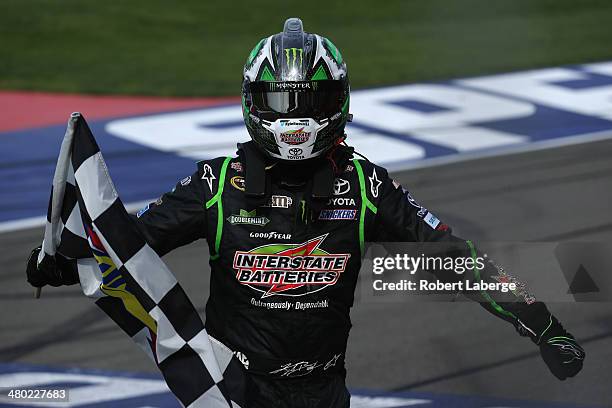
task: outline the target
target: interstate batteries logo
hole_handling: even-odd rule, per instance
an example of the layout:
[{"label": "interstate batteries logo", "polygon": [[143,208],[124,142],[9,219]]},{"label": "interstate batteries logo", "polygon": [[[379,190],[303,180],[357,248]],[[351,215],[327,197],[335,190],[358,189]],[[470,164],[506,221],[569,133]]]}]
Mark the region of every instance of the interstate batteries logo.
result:
[{"label": "interstate batteries logo", "polygon": [[303,126],[302,128],[293,130],[289,130],[284,132],[280,134],[280,141],[291,145],[298,145],[306,142],[310,139],[311,132],[305,131]]},{"label": "interstate batteries logo", "polygon": [[335,285],[346,268],[350,254],[331,254],[320,247],[328,233],[300,244],[270,244],[261,246],[249,251],[239,251],[235,253],[233,265],[238,282],[262,293],[262,298],[275,295],[286,296],[303,296],[321,290],[330,285]]}]

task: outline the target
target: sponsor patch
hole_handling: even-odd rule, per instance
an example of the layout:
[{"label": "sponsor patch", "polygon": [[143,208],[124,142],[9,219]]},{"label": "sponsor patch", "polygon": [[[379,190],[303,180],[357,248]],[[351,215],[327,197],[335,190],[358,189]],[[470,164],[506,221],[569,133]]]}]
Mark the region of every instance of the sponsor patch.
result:
[{"label": "sponsor patch", "polygon": [[289,149],[289,157],[287,158],[296,160],[300,159],[304,159],[303,150],[303,149],[295,147]]},{"label": "sponsor patch", "polygon": [[240,162],[231,162],[230,165],[231,169],[235,170],[237,172],[242,172],[243,170],[242,163]]},{"label": "sponsor patch", "polygon": [[230,179],[230,184],[235,188],[241,191],[245,191],[245,180],[243,176],[235,176]]},{"label": "sponsor patch", "polygon": [[190,184],[191,182],[191,176],[188,176],[180,180],[181,187],[182,186],[186,186]]},{"label": "sponsor patch", "polygon": [[[270,83],[270,87],[272,91],[279,90],[303,90],[316,89],[317,84],[315,81],[309,82],[303,81],[305,82],[274,82]],[[301,48],[286,48],[284,52],[288,55],[293,51],[294,64],[296,62],[297,54],[301,55],[303,51]]]},{"label": "sponsor patch", "polygon": [[350,254],[331,254],[320,247],[328,235],[326,234],[302,243],[296,244],[267,244],[248,251],[236,251],[234,256],[233,267],[236,271],[236,278],[239,283],[262,293],[262,298],[275,295],[288,296],[303,296],[323,289],[331,285],[335,285],[346,268]]},{"label": "sponsor patch", "polygon": [[149,210],[150,206],[150,204],[147,204],[144,208],[140,209],[136,214],[137,218],[140,218],[143,214]]},{"label": "sponsor patch", "polygon": [[217,179],[216,178],[216,177],[213,173],[211,166],[209,164],[205,164],[203,167],[203,173],[201,179],[205,180],[206,181],[210,191],[212,193],[213,188],[212,187],[213,180]]},{"label": "sponsor patch", "polygon": [[280,233],[275,231],[271,231],[269,232],[252,232],[248,235],[252,238],[269,239],[283,239],[287,240],[291,239],[292,235],[293,234],[287,233]]},{"label": "sponsor patch", "polygon": [[302,144],[306,142],[310,139],[311,132],[304,131],[304,127],[293,130],[289,130],[280,134],[280,141],[286,143],[290,145],[297,145]]},{"label": "sponsor patch", "polygon": [[423,218],[428,212],[428,210],[424,207],[417,203],[415,199],[413,198],[408,190],[402,188],[402,190],[405,195],[407,200],[411,205],[417,209],[418,209],[417,216],[421,218]]},{"label": "sponsor patch", "polygon": [[319,215],[319,220],[355,220],[357,215],[357,209],[323,209]]},{"label": "sponsor patch", "polygon": [[288,208],[292,206],[293,200],[291,197],[280,195],[272,195],[266,204],[261,207],[274,208]]},{"label": "sponsor patch", "polygon": [[346,172],[352,172],[354,170],[354,166],[349,164],[348,164],[345,169]]},{"label": "sponsor patch", "polygon": [[306,119],[285,119],[287,120],[282,120],[280,121],[280,125],[281,127],[286,126],[301,126],[305,127],[310,125],[310,120]]},{"label": "sponsor patch", "polygon": [[526,304],[530,304],[535,303],[536,299],[528,290],[525,284],[513,276],[504,271],[503,267],[496,265],[485,253],[485,257],[491,265],[493,265],[498,270],[498,275],[493,275],[492,278],[501,283],[514,283],[516,286],[516,290],[512,291],[512,292],[516,297],[523,298]]},{"label": "sponsor patch", "polygon": [[245,224],[259,226],[265,226],[270,221],[267,217],[263,216],[256,216],[256,210],[248,211],[241,209],[238,215],[233,214],[228,217],[227,220],[230,224],[235,225],[240,225]]},{"label": "sponsor patch", "polygon": [[249,366],[249,361],[245,354],[239,351],[234,351],[233,353],[243,366],[248,370]]},{"label": "sponsor patch", "polygon": [[349,192],[350,190],[350,184],[347,180],[340,178],[336,178],[334,181],[334,189],[333,194],[336,195],[343,195]]},{"label": "sponsor patch", "polygon": [[440,225],[440,220],[436,217],[430,212],[427,212],[427,213],[423,219],[432,229],[436,229],[439,223]]},{"label": "sponsor patch", "polygon": [[355,206],[356,204],[355,199],[353,198],[333,197],[328,200],[327,205],[340,206]]},{"label": "sponsor patch", "polygon": [[371,193],[374,198],[377,198],[379,193],[379,188],[382,183],[378,178],[375,167],[373,170],[372,174],[369,178],[371,190]]}]

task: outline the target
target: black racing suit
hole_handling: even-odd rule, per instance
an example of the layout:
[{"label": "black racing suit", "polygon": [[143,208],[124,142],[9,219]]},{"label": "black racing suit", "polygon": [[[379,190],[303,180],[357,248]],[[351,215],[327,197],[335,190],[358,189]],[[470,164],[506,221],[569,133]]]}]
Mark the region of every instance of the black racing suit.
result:
[{"label": "black racing suit", "polygon": [[[414,201],[407,191],[389,178],[386,170],[367,161],[353,159],[339,164],[334,185],[334,194],[322,209],[312,210],[301,183],[284,183],[284,176],[292,167],[279,170],[272,167],[271,193],[264,204],[253,209],[245,197],[244,186],[246,163],[237,158],[221,158],[199,162],[196,173],[178,182],[174,189],[139,213],[138,223],[148,242],[160,255],[200,238],[206,238],[210,249],[210,295],[206,308],[206,330],[235,352],[247,368],[253,383],[250,407],[323,407],[349,407],[349,395],[344,384],[344,359],[351,322],[349,317],[365,242],[376,241],[446,242],[454,246],[455,255],[472,256],[471,249],[465,241],[453,236],[448,227]],[[540,305],[540,313],[547,313],[543,304],[528,305],[524,302],[505,303],[505,299],[480,299],[484,307],[518,327],[530,319],[527,309]],[[486,280],[498,269],[488,264],[480,273]]]}]

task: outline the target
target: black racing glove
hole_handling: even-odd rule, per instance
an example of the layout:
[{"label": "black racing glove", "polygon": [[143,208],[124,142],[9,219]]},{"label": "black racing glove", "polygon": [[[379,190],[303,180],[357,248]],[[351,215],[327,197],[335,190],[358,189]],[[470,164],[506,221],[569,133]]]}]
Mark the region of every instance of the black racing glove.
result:
[{"label": "black racing glove", "polygon": [[572,335],[566,331],[558,320],[549,312],[544,304],[540,302],[536,302],[525,309],[525,311],[521,312],[517,323],[517,329],[521,335],[530,337],[533,342],[539,346],[541,355],[548,368],[558,379],[563,380],[574,376],[582,369],[585,352]]},{"label": "black racing glove", "polygon": [[584,351],[571,334],[568,333],[559,325],[564,335],[553,336],[544,341],[540,345],[540,350],[542,357],[552,373],[561,380],[565,380],[566,378],[575,376],[582,368],[585,355]]},{"label": "black racing glove", "polygon": [[42,247],[40,246],[32,250],[28,260],[26,269],[27,281],[34,287],[42,287],[46,285],[54,286],[71,285],[79,282],[78,275],[74,269],[66,259],[60,255],[54,256],[45,255],[40,263],[38,263],[38,257]]}]

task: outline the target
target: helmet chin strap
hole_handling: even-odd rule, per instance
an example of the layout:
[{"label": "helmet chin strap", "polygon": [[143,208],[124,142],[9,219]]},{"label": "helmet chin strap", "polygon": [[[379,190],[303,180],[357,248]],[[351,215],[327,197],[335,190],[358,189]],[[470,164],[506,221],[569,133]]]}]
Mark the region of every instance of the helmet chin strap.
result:
[{"label": "helmet chin strap", "polygon": [[245,164],[245,194],[250,204],[256,206],[264,204],[266,198],[270,193],[270,181],[267,175],[266,166],[270,164],[266,157],[252,140],[248,142],[238,144],[238,155]]},{"label": "helmet chin strap", "polygon": [[[319,211],[333,194],[333,183],[338,171],[338,165],[344,164],[352,155],[354,149],[337,145],[327,153],[318,157],[298,163],[294,162],[285,163],[279,159],[273,159],[266,156],[257,146],[255,142],[251,141],[238,144],[238,154],[245,163],[245,194],[250,205],[257,206],[265,204],[271,193],[272,176],[281,180],[293,181],[297,184],[304,183],[309,194],[306,198],[311,208]],[[287,166],[291,166],[291,171],[287,171]]]}]

